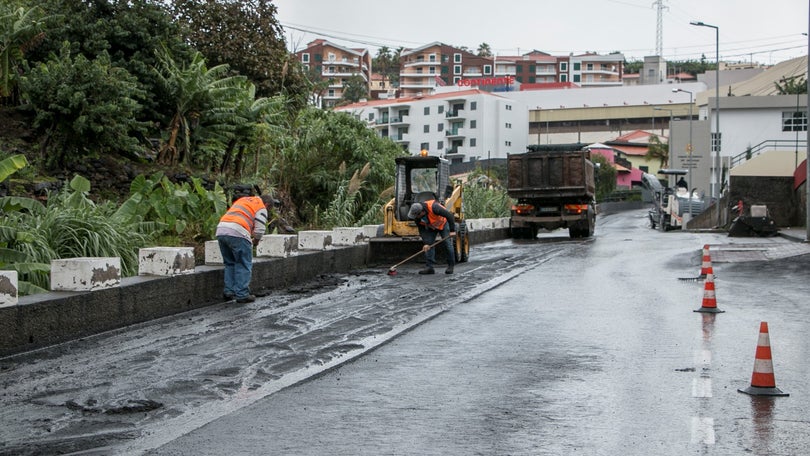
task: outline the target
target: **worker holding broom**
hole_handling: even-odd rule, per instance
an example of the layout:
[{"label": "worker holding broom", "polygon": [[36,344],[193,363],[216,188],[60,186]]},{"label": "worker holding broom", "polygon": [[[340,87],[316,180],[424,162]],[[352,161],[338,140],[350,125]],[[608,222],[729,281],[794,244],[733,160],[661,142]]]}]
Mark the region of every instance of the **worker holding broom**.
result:
[{"label": "worker holding broom", "polygon": [[426,254],[426,267],[418,272],[421,274],[434,274],[435,256],[436,254],[434,244],[438,235],[441,235],[447,250],[447,259],[448,265],[445,271],[446,274],[452,274],[454,270],[455,258],[455,251],[451,237],[456,236],[454,217],[452,213],[436,200],[429,200],[422,203],[416,203],[412,204],[408,213],[408,218],[416,221],[420,236],[424,244],[422,251]]}]

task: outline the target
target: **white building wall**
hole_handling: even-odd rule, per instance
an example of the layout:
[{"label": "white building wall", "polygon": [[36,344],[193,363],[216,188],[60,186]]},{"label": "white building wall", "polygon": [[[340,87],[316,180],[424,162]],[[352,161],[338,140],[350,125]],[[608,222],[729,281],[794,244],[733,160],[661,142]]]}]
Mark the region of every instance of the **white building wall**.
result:
[{"label": "white building wall", "polygon": [[[749,147],[755,147],[763,142],[777,140],[789,142],[794,142],[797,138],[797,132],[782,132],[782,112],[795,111],[795,107],[756,109],[723,110],[721,105],[720,118],[720,124],[722,135],[721,156],[733,157],[746,152]],[[807,136],[807,131],[799,131],[798,140],[805,140]],[[781,146],[794,150],[795,144]],[[714,118],[711,118],[711,125],[714,126]],[[803,105],[801,109],[806,109]]]},{"label": "white building wall", "polygon": [[[403,105],[407,105],[409,113],[407,117],[408,138],[407,151],[416,156],[426,142],[429,155],[443,157],[451,146],[451,139],[446,134],[452,127],[446,116],[455,104],[464,102],[463,116],[463,161],[492,158],[506,158],[507,154],[525,152],[528,138],[528,107],[522,102],[486,93],[441,97],[427,97],[402,103],[392,99],[390,103],[368,106],[358,105],[343,109],[362,120],[369,122],[369,127],[374,128],[377,120],[384,118],[383,114],[387,111],[389,119],[397,118]],[[397,125],[390,125],[388,135],[393,138],[398,135]],[[373,113],[373,121],[369,121],[369,113]],[[375,128],[378,133],[382,134],[382,128]],[[450,158],[458,160],[460,156]],[[471,109],[474,102],[476,109]],[[424,108],[428,108],[427,115]]]}]

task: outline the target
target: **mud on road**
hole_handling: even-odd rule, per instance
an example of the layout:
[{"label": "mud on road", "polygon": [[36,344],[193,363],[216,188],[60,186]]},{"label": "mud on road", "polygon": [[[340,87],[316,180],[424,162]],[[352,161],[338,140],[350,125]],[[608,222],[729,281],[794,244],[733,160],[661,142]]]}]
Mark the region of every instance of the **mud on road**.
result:
[{"label": "mud on road", "polygon": [[398,275],[387,275],[387,268],[359,270],[345,275],[320,276],[303,285],[273,293],[247,305],[221,304],[31,352],[0,359],[0,455],[64,454],[74,452],[86,454],[142,454],[230,412],[357,357],[425,321],[559,255],[574,253],[591,241],[571,241],[562,233],[559,238],[520,242],[508,240],[475,247],[469,262],[457,265],[455,275],[418,276],[419,262],[398,268]]}]

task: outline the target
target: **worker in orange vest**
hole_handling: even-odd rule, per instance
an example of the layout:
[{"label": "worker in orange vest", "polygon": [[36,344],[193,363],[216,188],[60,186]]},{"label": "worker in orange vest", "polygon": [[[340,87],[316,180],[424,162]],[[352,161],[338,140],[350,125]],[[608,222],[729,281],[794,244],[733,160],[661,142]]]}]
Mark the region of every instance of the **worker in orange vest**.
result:
[{"label": "worker in orange vest", "polygon": [[424,244],[423,249],[426,259],[426,268],[419,271],[419,274],[434,274],[435,254],[435,247],[431,247],[440,233],[447,250],[448,267],[444,270],[446,274],[454,273],[455,253],[452,238],[455,234],[455,228],[454,215],[436,200],[430,200],[423,203],[415,203],[411,205],[408,215],[409,219],[416,221],[420,236]]},{"label": "worker in orange vest", "polygon": [[238,303],[247,303],[255,301],[256,297],[250,293],[250,284],[252,273],[253,247],[257,245],[265,232],[268,215],[268,207],[272,206],[273,199],[267,194],[260,197],[251,196],[238,198],[220,219],[216,232],[216,236],[225,267],[224,274],[224,287],[223,296],[227,301],[235,298]]}]

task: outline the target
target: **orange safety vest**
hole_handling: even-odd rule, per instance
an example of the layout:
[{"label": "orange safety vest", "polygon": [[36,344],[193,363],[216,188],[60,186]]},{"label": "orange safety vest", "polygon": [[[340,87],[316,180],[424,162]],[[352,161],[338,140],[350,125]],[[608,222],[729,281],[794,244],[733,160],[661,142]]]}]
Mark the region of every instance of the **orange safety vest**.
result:
[{"label": "orange safety vest", "polygon": [[221,218],[219,222],[224,222],[237,223],[246,229],[248,233],[252,233],[254,228],[254,221],[257,211],[267,208],[260,197],[252,197],[240,197],[228,210]]},{"label": "orange safety vest", "polygon": [[[435,200],[429,200],[423,203],[423,204],[426,209],[427,213],[428,222],[427,226],[435,230],[440,231],[442,230],[447,222],[446,218],[434,214],[433,209],[433,204]],[[421,218],[420,223],[424,224]]]}]

